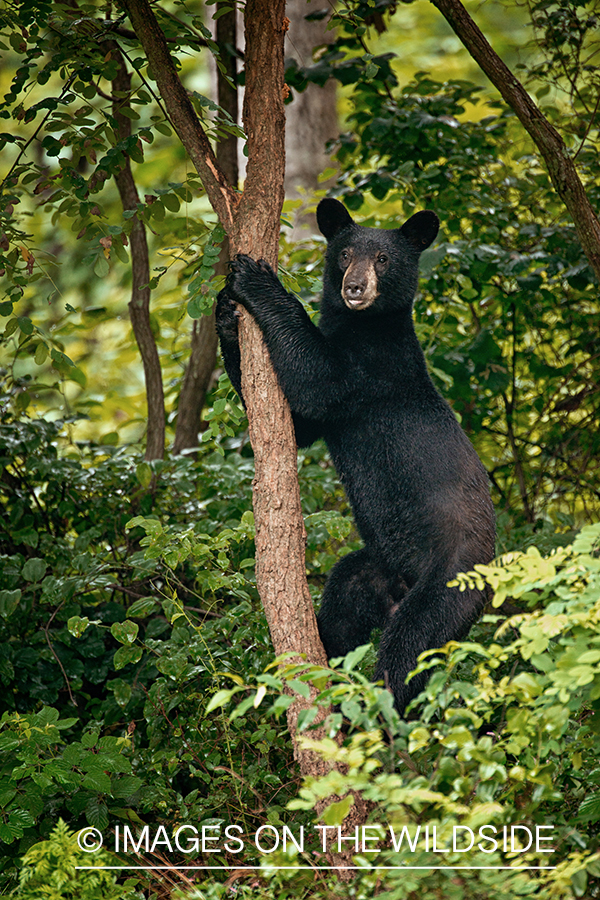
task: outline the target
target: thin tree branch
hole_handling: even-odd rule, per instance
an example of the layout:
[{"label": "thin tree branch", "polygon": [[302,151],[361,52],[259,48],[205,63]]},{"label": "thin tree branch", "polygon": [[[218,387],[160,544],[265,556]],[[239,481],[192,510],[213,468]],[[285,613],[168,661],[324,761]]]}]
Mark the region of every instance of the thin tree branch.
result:
[{"label": "thin tree branch", "polygon": [[73,694],[66,671],[61,661],[56,652],[50,639],[49,632],[50,626],[59,610],[63,607],[65,601],[62,601],[54,611],[46,624],[43,628],[48,646],[56,661],[62,673],[71,702],[76,707],[78,706],[77,702]]},{"label": "thin tree branch", "polygon": [[[0,190],[2,190],[15,169],[18,165],[29,147],[37,137],[39,133],[44,127],[55,110],[49,109],[42,119],[32,135],[23,143],[19,152],[16,158],[13,162],[8,171],[0,183]],[[75,73],[68,78],[57,99],[59,101],[63,98],[66,93],[77,76]]]},{"label": "thin tree branch", "polygon": [[[133,216],[130,238],[132,266],[132,293],[128,307],[133,331],[142,359],[145,379],[148,415],[145,459],[163,459],[165,446],[165,412],[162,373],[158,351],[150,323],[150,276],[149,257],[145,226],[138,216]],[[111,42],[111,51],[118,64],[117,74],[112,83],[114,96],[112,113],[116,122],[118,138],[122,141],[131,136],[131,120],[122,113],[123,104],[127,104],[131,89],[131,77],[126,67],[124,59],[116,43]],[[126,156],[125,161],[115,178],[121,201],[124,210],[137,210],[139,199],[129,160]],[[119,94],[127,99],[117,99]]]},{"label": "thin tree branch", "polygon": [[170,119],[183,145],[202,180],[204,187],[224,229],[229,233],[233,227],[235,215],[240,198],[229,183],[217,160],[209,141],[195,112],[190,99],[180,79],[163,33],[147,0],[124,0],[124,4],[135,32],[146,54],[163,100],[168,109]]},{"label": "thin tree branch", "polygon": [[521,83],[498,56],[459,0],[431,0],[448,22],[468,51],[500,93],[507,104],[511,107],[534,142],[544,160],[554,187],[570,214],[575,226],[581,245],[599,282],[600,280],[600,223],[590,202],[573,161],[561,136],[537,107]]},{"label": "thin tree branch", "polygon": [[[175,438],[173,448],[175,455],[197,446],[201,415],[211,376],[215,366],[217,350],[217,341],[214,313],[194,322],[191,340],[191,350],[179,396]],[[217,67],[218,105],[227,112],[234,123],[238,122],[237,62],[235,49],[237,39],[236,28],[236,10],[232,8],[217,19],[216,37],[220,53],[220,61],[226,72]],[[238,168],[238,138],[228,134],[220,139],[216,148],[216,158],[229,184],[237,189],[239,177]],[[229,242],[226,237],[221,247],[220,257],[216,269],[216,275],[224,275],[228,272]],[[221,2],[216,4],[218,9],[226,4]]]}]

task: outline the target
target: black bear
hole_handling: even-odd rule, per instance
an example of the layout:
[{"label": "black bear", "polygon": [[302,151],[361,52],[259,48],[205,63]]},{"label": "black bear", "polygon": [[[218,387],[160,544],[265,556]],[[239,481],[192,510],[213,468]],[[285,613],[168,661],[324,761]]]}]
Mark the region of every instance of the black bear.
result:
[{"label": "black bear", "polygon": [[392,690],[399,714],[426,683],[425,672],[405,683],[421,652],[464,638],[484,606],[485,592],[447,587],[456,574],[493,559],[495,526],[486,471],[450,408],[432,384],[413,324],[412,307],[417,286],[419,254],[430,245],[438,233],[438,217],[431,211],[418,212],[396,230],[381,230],[357,225],[340,202],[324,198],[317,208],[317,222],[327,242],[319,327],[314,325],[297,299],[285,291],[269,265],[242,255],[233,260],[227,284],[217,300],[217,324],[225,365],[236,390],[242,395],[235,301],[243,305],[257,321],[294,419],[298,446],[305,446],[323,436],[351,505],[365,547],[340,559],[329,575],[318,616],[319,630],[328,658],[342,656],[368,640],[374,628],[382,629],[376,676]]}]

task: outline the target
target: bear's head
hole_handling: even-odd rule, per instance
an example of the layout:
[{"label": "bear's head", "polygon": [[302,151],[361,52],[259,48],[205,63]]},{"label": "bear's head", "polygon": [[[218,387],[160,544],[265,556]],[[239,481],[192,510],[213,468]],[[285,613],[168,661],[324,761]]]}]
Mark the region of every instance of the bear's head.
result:
[{"label": "bear's head", "polygon": [[335,199],[325,198],[317,206],[317,223],[328,243],[324,277],[323,301],[347,310],[380,313],[411,308],[417,286],[419,256],[433,241],[438,233],[439,221],[435,213],[429,210],[418,212],[397,229],[387,230],[363,227],[355,223],[343,205]]}]

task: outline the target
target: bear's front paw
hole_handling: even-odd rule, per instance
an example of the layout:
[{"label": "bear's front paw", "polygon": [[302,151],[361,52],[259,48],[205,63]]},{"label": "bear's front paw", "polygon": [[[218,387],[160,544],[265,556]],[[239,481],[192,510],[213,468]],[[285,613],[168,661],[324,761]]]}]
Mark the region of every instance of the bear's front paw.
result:
[{"label": "bear's front paw", "polygon": [[227,279],[227,293],[252,313],[257,302],[268,293],[274,283],[279,285],[277,278],[269,264],[263,259],[256,261],[249,256],[239,253],[230,263],[230,273]]},{"label": "bear's front paw", "polygon": [[276,276],[268,262],[262,258],[257,261],[245,254],[237,254],[229,263],[230,266],[231,276],[239,276],[244,278],[261,277],[265,275],[275,278]]}]

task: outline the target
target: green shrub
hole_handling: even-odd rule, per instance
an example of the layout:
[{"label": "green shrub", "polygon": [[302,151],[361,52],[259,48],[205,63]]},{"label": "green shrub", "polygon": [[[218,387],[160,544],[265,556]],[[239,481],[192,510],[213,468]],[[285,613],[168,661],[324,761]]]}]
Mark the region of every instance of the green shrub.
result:
[{"label": "green shrub", "polygon": [[[584,527],[572,544],[543,556],[534,548],[508,555],[457,578],[462,585],[485,580],[495,588],[495,607],[510,597],[523,605],[523,611],[505,618],[488,615],[482,627],[494,630],[485,640],[454,643],[422,656],[419,668],[434,669],[426,689],[414,703],[409,721],[401,721],[391,706],[391,695],[356,670],[368,648],[360,648],[328,669],[281,663],[278,673],[258,676],[259,689],[241,702],[231,716],[242,716],[268,693],[276,694],[270,712],[280,714],[292,701],[286,691],[305,694],[308,681],[320,688],[317,704],[338,706],[326,723],[329,736],[319,741],[309,737],[314,710],[304,716],[305,743],[324,758],[344,765],[319,779],[307,779],[288,809],[311,812],[326,798],[337,797],[321,814],[321,822],[340,827],[356,793],[372,804],[371,822],[383,828],[377,854],[358,852],[353,859],[357,866],[401,867],[399,871],[377,870],[359,874],[363,886],[381,884],[385,900],[409,900],[416,895],[461,898],[573,897],[600,896],[600,848],[597,825],[600,817],[600,640],[600,524]],[[213,708],[226,703],[243,688],[239,686],[214,696]],[[527,848],[517,840],[526,828],[540,839]],[[471,850],[452,838],[470,836],[469,828],[476,837]],[[396,837],[406,829],[401,846],[389,846],[390,826]],[[341,744],[336,740],[344,715],[347,734]],[[432,853],[433,828],[441,854]],[[515,845],[511,847],[511,827],[515,827]],[[284,880],[283,872],[271,878]]]},{"label": "green shrub", "polygon": [[92,856],[79,848],[76,834],[69,831],[64,822],[60,819],[47,840],[33,845],[25,854],[19,878],[19,887],[12,896],[17,900],[101,900],[131,900],[140,896],[134,889],[137,879],[130,879],[122,885],[118,884],[114,872],[104,870],[94,871],[77,868],[92,865],[97,867],[118,865],[118,861],[110,854],[100,850]]}]

